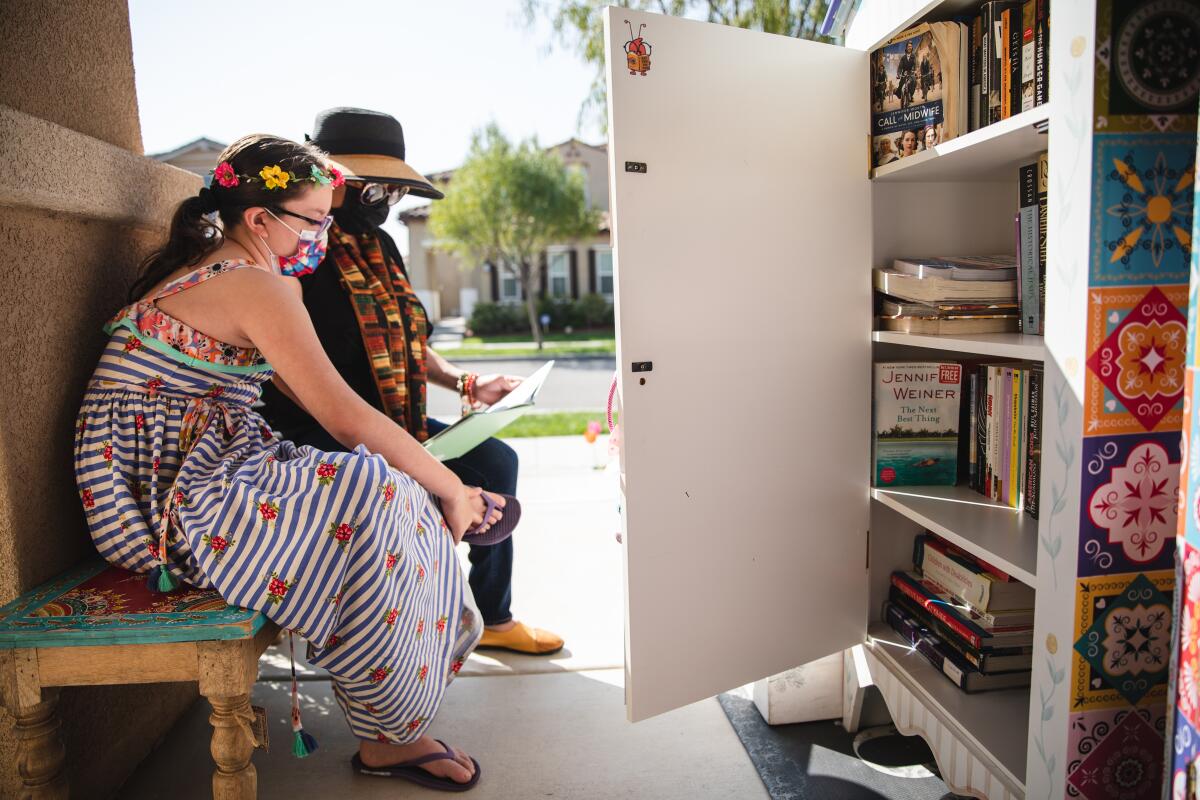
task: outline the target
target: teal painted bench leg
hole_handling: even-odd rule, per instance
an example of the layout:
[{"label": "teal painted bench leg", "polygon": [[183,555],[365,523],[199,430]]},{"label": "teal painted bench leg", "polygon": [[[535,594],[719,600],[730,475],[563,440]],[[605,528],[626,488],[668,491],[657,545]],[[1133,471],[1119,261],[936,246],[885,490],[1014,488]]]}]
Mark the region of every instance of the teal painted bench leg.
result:
[{"label": "teal painted bench leg", "polygon": [[19,800],[68,800],[69,791],[67,778],[64,771],[65,749],[60,736],[61,723],[57,713],[59,689],[41,687],[38,679],[35,650],[19,650],[0,651],[0,691],[5,705],[14,718],[14,731],[17,744],[17,767],[23,783]]}]

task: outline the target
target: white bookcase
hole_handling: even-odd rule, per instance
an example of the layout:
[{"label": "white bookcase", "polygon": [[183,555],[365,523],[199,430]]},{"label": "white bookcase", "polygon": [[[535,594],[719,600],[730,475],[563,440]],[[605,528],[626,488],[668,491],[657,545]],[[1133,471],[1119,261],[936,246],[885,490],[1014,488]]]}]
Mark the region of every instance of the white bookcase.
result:
[{"label": "white bookcase", "polygon": [[[1055,2],[1050,47],[1052,102],[868,174],[868,51],[915,21],[947,18],[979,4],[864,0],[843,48],[616,8],[606,10],[611,181],[622,430],[621,484],[626,568],[626,702],[634,721],[846,649],[845,722],[854,727],[864,686],[878,686],[900,730],[926,737],[952,790],[992,800],[1062,794],[1067,758],[1066,688],[1038,675],[1041,661],[1070,664],[1075,549],[1071,534],[1051,555],[1038,541],[1053,534],[1041,523],[959,486],[873,490],[869,484],[871,362],[886,359],[1015,358],[1046,362],[1046,396],[1079,395],[1084,357],[1085,296],[1063,271],[1048,275],[1047,338],[1015,334],[941,337],[872,332],[870,269],[901,255],[1012,252],[1019,168],[1051,149],[1050,261],[1072,247],[1086,253],[1086,215],[1078,212],[1069,236],[1056,230],[1053,214],[1064,202],[1088,208],[1089,175],[1034,127],[1048,120],[1052,133],[1073,122],[1088,98],[1061,85],[1054,66],[1070,64],[1090,77],[1094,4]],[[893,569],[911,567],[913,536],[931,529],[1037,588],[1034,688],[968,695],[960,692],[879,620]],[[1078,510],[1078,481],[1050,445],[1060,429],[1080,431],[1079,406],[1048,404],[1043,475],[1064,474],[1068,531]],[[646,72],[628,69],[625,42],[640,35],[651,48]]]}]

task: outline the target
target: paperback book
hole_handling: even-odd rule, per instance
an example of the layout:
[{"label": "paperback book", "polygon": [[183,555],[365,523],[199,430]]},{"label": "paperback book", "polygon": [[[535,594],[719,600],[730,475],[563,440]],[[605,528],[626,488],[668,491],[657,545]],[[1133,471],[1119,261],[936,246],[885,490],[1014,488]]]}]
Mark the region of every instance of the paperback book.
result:
[{"label": "paperback book", "polygon": [[880,487],[923,485],[955,485],[958,473],[958,435],[962,378],[962,366],[957,363],[929,362],[886,362],[875,364],[873,460],[873,485]]}]

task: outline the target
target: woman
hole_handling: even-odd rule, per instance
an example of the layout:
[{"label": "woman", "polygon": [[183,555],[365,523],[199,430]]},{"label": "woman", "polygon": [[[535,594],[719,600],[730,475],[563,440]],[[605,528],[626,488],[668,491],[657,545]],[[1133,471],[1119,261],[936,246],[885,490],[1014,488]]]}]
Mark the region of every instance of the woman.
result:
[{"label": "woman", "polygon": [[[201,588],[215,587],[229,603],[256,609],[309,640],[309,661],[330,671],[337,699],[360,743],[354,764],[362,772],[406,778],[438,788],[466,789],[478,780],[478,762],[424,734],[446,687],[478,640],[481,627],[453,548],[470,528],[479,534],[501,521],[503,501],[467,487],[399,427],[348,388],[324,356],[293,279],[281,275],[323,255],[332,194],[343,175],[316,147],[254,134],[231,144],[219,159],[212,186],[179,204],[165,246],[148,260],[126,306],[105,327],[111,337],[85,395],[76,435],[76,475],[91,534],[100,553],[114,565],[149,574],[156,588],[167,592],[182,580]],[[352,452],[328,453],[279,440],[251,407],[271,377]],[[299,756],[312,744],[293,718]]]},{"label": "woman", "polygon": [[899,158],[909,157],[917,153],[918,136],[916,130],[912,129],[905,129],[897,138],[897,147],[899,151]]},{"label": "woman", "polygon": [[922,131],[922,149],[926,151],[934,149],[938,143],[939,133],[933,124],[927,124]]}]

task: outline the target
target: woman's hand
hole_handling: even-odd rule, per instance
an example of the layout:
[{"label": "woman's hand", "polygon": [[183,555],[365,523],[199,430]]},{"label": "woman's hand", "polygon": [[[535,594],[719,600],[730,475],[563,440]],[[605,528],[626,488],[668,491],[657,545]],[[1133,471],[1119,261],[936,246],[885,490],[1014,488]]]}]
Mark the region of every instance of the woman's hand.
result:
[{"label": "woman's hand", "polygon": [[522,377],[494,374],[480,376],[476,381],[474,388],[474,396],[479,403],[489,406],[497,402],[518,386],[523,381]]},{"label": "woman's hand", "polygon": [[479,526],[481,532],[500,521],[502,517],[501,509],[506,501],[498,495],[488,493],[496,503],[498,507],[485,523],[483,517],[487,506],[480,488],[461,485],[459,491],[447,497],[440,498],[442,511],[455,543],[460,543],[465,532]]}]

